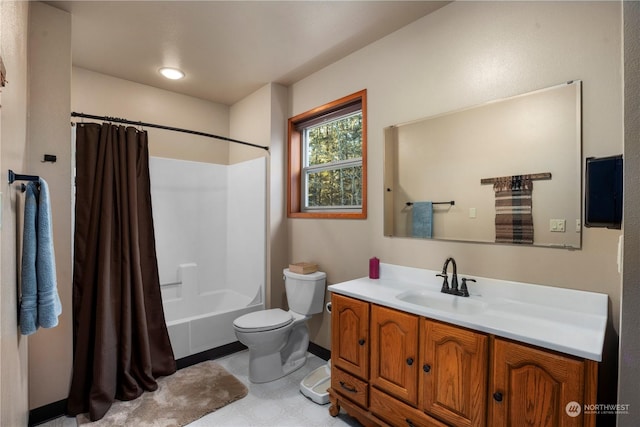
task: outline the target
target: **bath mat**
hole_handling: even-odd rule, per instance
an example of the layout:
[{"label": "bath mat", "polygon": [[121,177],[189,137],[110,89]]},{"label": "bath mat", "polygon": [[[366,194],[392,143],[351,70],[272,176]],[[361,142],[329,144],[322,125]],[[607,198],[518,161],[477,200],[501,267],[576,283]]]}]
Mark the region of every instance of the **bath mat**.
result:
[{"label": "bath mat", "polygon": [[130,401],[116,401],[102,419],[92,423],[86,414],[81,414],[76,417],[77,424],[89,427],[123,426],[150,427],[176,427],[183,426],[230,403],[245,397],[248,391],[246,386],[216,362],[207,361],[179,370],[173,375],[157,379],[158,389],[153,392],[145,392],[137,399]]}]

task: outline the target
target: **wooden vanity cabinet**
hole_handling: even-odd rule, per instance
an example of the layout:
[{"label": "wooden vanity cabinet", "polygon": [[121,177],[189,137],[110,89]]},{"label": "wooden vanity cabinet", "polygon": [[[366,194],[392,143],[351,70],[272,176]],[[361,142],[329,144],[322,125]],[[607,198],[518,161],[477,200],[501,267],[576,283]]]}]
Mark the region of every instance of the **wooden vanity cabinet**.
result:
[{"label": "wooden vanity cabinet", "polygon": [[581,410],[584,403],[597,403],[597,362],[574,357],[481,333],[333,293],[332,298],[332,366],[329,413],[336,417],[341,407],[365,426],[440,427],[450,426],[473,427],[527,426],[532,427],[595,427],[595,415],[582,413],[574,417],[567,413],[567,404],[576,401]]},{"label": "wooden vanity cabinet", "polygon": [[[597,402],[597,363],[595,362],[540,349],[498,338],[494,338],[493,343],[492,377],[489,389],[491,396],[489,407],[489,423],[492,427],[509,426],[547,426],[562,427],[595,426],[595,415],[582,412],[583,404]],[[566,409],[573,405],[573,411]]]},{"label": "wooden vanity cabinet", "polygon": [[452,425],[464,427],[485,427],[486,413],[486,389],[488,373],[488,337],[484,334],[427,319],[420,318],[420,370],[421,374],[420,385],[420,407],[426,412]]}]

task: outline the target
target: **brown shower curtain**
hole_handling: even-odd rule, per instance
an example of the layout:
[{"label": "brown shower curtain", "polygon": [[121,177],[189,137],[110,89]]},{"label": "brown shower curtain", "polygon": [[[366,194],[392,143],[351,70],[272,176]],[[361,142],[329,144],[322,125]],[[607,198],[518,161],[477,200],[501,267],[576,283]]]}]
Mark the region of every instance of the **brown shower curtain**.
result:
[{"label": "brown shower curtain", "polygon": [[72,380],[68,401],[68,414],[75,415],[88,412],[91,420],[97,420],[103,417],[115,399],[130,400],[157,388],[156,378],[174,373],[176,366],[165,322],[160,290],[151,206],[147,134],[134,128],[107,124],[80,124],[76,125],[76,195],[73,290],[73,321],[74,355]]}]

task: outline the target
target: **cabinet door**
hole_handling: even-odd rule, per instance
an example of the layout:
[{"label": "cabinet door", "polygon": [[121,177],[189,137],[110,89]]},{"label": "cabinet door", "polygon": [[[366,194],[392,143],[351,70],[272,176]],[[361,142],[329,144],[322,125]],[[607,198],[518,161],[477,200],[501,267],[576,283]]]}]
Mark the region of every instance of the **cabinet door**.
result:
[{"label": "cabinet door", "polygon": [[362,379],[367,380],[369,371],[369,303],[333,293],[332,298],[332,364]]},{"label": "cabinet door", "polygon": [[487,335],[421,318],[420,407],[426,412],[456,426],[484,426],[486,418],[486,388],[488,373],[488,340]]},{"label": "cabinet door", "polygon": [[418,329],[419,323],[417,316],[380,306],[372,305],[371,314],[371,373],[370,384],[413,405],[417,405]]},{"label": "cabinet door", "polygon": [[584,361],[555,353],[495,338],[494,343],[492,378],[490,384],[489,425],[496,426],[567,427],[583,426],[583,412],[570,409],[582,407],[584,390]]}]

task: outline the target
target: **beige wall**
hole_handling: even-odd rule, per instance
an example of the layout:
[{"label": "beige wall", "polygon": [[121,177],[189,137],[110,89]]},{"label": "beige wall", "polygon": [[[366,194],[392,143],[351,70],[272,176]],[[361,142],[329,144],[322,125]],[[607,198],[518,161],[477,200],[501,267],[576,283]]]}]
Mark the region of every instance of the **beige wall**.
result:
[{"label": "beige wall", "polygon": [[264,86],[260,89],[231,107],[230,120],[230,133],[233,138],[255,144],[269,147],[268,154],[262,149],[233,144],[230,148],[230,164],[260,156],[268,156],[267,169],[268,180],[267,215],[268,232],[267,245],[267,278],[266,301],[267,307],[286,307],[286,301],[282,276],[282,271],[288,264],[286,229],[284,222],[285,214],[285,199],[282,191],[285,173],[285,130],[288,95],[287,88],[273,83]]},{"label": "beige wall", "polygon": [[6,182],[7,169],[12,169],[17,172],[26,173],[27,101],[27,41],[29,4],[25,2],[1,1],[0,6],[0,54],[6,67],[8,84],[0,90],[0,168],[1,196],[0,227],[1,239],[0,248],[1,256],[0,271],[2,288],[0,298],[0,426],[15,426],[26,425],[28,418],[28,376],[27,339],[19,334],[17,322],[18,281],[17,264],[17,244],[20,234],[21,215],[20,192]]},{"label": "beige wall", "polygon": [[[58,291],[63,307],[58,326],[50,329],[40,329],[29,338],[29,405],[31,409],[66,398],[71,374],[72,320],[71,299],[71,171],[69,164],[71,152],[69,118],[70,110],[71,46],[71,17],[68,13],[39,2],[32,2],[30,8],[29,31],[29,107],[27,157],[27,173],[41,176],[47,181],[50,193]],[[42,163],[44,153],[57,155],[58,163]]]},{"label": "beige wall", "polygon": [[[454,2],[291,86],[291,116],[364,88],[368,90],[369,219],[361,221],[289,219],[290,252],[299,260],[316,261],[328,274],[328,282],[334,283],[367,275],[369,258],[376,255],[384,262],[438,270],[448,255],[456,258],[460,273],[600,292],[610,295],[612,327],[618,329],[621,278],[616,261],[619,231],[603,229],[584,229],[582,251],[433,241],[383,237],[383,164],[383,129],[387,126],[462,108],[576,79],[583,80],[583,157],[622,153],[621,4],[614,2]],[[313,318],[312,342],[330,347],[329,315]],[[453,158],[448,173],[460,173]]]},{"label": "beige wall", "polygon": [[[268,147],[271,143],[271,103],[272,91],[271,85],[266,85],[261,88],[249,96],[230,107],[230,131],[234,139],[254,144]],[[264,150],[239,144],[229,144],[229,163],[235,163],[267,155]]]},{"label": "beige wall", "polygon": [[[229,109],[226,105],[212,103],[204,100],[109,76],[80,68],[74,66],[73,70],[71,106],[73,111],[92,115],[118,117],[131,120],[187,129],[229,137]],[[229,143],[205,137],[152,128],[145,128],[149,135],[150,155],[169,158],[227,164],[229,155]]]},{"label": "beige wall", "polygon": [[625,178],[624,197],[625,201],[624,218],[624,271],[622,297],[622,311],[620,333],[621,338],[619,388],[618,402],[629,405],[630,412],[628,416],[620,416],[617,424],[621,427],[635,427],[640,419],[640,394],[637,389],[640,382],[640,364],[637,359],[640,354],[640,313],[638,309],[640,301],[640,216],[638,209],[640,205],[640,167],[640,100],[638,96],[640,89],[640,2],[624,2],[625,106]]}]

